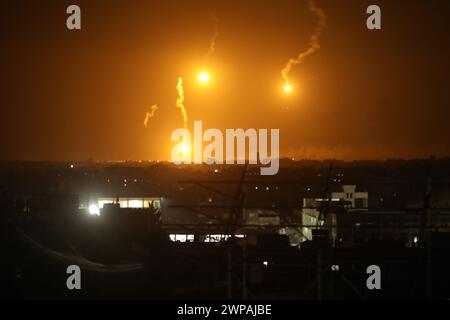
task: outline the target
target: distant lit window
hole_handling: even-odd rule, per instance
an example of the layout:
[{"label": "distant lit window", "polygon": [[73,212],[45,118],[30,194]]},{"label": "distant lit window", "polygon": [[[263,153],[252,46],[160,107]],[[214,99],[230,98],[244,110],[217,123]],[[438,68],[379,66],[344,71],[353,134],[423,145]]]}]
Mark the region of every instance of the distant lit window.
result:
[{"label": "distant lit window", "polygon": [[203,241],[208,242],[220,242],[221,240],[225,240],[229,237],[228,236],[222,235],[218,234],[220,235],[215,234],[217,235],[206,235],[205,240]]},{"label": "distant lit window", "polygon": [[159,207],[160,209],[161,205],[160,200],[148,200],[144,199],[144,208],[149,208],[152,204],[153,206],[153,207],[158,209]]},{"label": "distant lit window", "polygon": [[194,235],[192,234],[184,235],[186,234],[170,234],[169,237],[172,242],[193,242],[194,240]]},{"label": "distant lit window", "polygon": [[92,204],[94,205],[90,205],[89,208],[89,214],[94,215],[100,215],[100,211],[98,207],[99,206]]},{"label": "distant lit window", "polygon": [[119,203],[120,207],[123,208],[128,208],[128,200],[120,200]]},{"label": "distant lit window", "polygon": [[[206,235],[205,238],[204,242],[216,242],[225,241],[230,238],[231,235],[217,234],[209,234],[211,235]],[[236,233],[235,238],[241,238],[239,239],[245,238],[245,235],[241,234],[237,234]]]},{"label": "distant lit window", "polygon": [[143,205],[143,200],[129,200],[128,203],[128,207],[131,208],[143,208],[144,204]]}]

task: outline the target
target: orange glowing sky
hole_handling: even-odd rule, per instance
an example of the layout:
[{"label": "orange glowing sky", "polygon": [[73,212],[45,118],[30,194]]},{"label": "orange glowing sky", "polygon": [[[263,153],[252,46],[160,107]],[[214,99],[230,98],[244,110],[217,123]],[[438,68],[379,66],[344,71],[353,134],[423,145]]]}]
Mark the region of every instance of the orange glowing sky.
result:
[{"label": "orange glowing sky", "polygon": [[[298,0],[264,1],[255,0],[227,1],[77,1],[82,10],[82,31],[70,32],[65,29],[65,1],[15,1],[7,0],[1,9],[0,32],[3,41],[0,125],[0,160],[80,160],[91,158],[102,160],[167,160],[170,156],[170,132],[184,125],[176,105],[178,77],[182,77],[190,127],[193,120],[202,120],[206,128],[280,128],[281,156],[301,158],[376,159],[450,154],[450,142],[448,77],[450,70],[449,19],[450,5],[449,1],[376,1],[382,7],[383,31],[373,33],[365,28],[367,1],[315,1],[328,15],[328,25],[321,38],[321,49],[289,73],[293,89],[289,97],[284,94],[280,71],[288,59],[306,48],[316,20],[307,9],[307,2]],[[214,32],[211,13],[218,18],[220,36],[216,39],[215,50],[205,67],[204,59]],[[146,113],[154,103],[159,108],[144,128],[143,121]],[[197,78],[203,69],[209,73],[208,85],[201,84]]]}]

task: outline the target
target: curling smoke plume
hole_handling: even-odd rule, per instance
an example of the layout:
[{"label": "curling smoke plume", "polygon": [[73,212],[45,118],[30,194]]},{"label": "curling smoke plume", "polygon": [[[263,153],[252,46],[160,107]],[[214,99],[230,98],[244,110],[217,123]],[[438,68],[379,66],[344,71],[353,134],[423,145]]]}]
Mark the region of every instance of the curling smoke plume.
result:
[{"label": "curling smoke plume", "polygon": [[184,104],[184,93],[183,82],[182,77],[179,77],[178,80],[177,87],[178,97],[176,101],[176,106],[180,109],[183,120],[184,128],[187,129],[187,121],[188,119],[186,110]]},{"label": "curling smoke plume", "polygon": [[219,21],[217,17],[213,15],[212,18],[212,19],[214,23],[214,33],[210,43],[210,47],[209,50],[206,55],[204,61],[205,65],[207,63],[210,57],[214,52],[215,51],[216,41],[219,35],[218,27]]},{"label": "curling smoke plume", "polygon": [[147,111],[146,114],[144,121],[144,126],[147,127],[149,119],[153,117],[155,113],[158,108],[156,104],[154,105],[152,105],[150,109],[150,112]]},{"label": "curling smoke plume", "polygon": [[326,26],[326,21],[327,17],[322,9],[316,6],[315,0],[310,0],[308,4],[308,8],[313,14],[317,16],[318,20],[314,33],[311,37],[309,41],[309,48],[305,51],[301,52],[295,59],[291,58],[281,72],[283,78],[286,84],[289,84],[288,75],[292,68],[294,66],[301,63],[306,57],[312,54],[320,48],[320,44],[319,39],[323,31]]}]

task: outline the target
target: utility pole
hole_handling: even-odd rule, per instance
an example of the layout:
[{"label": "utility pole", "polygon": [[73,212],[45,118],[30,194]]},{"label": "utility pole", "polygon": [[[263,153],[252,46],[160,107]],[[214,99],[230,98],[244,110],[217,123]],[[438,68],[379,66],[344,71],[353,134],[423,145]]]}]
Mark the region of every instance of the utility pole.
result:
[{"label": "utility pole", "polygon": [[432,242],[431,244],[432,238],[430,227],[430,214],[431,192],[431,169],[433,157],[430,157],[427,165],[425,181],[426,181],[423,200],[423,209],[421,219],[421,239],[425,242],[426,246],[426,254],[427,286],[427,299],[432,299]]},{"label": "utility pole", "polygon": [[[332,164],[330,164],[327,174],[323,193],[322,200],[318,217],[316,224],[316,229],[318,233],[317,246],[317,273],[318,271],[317,280],[317,297],[319,301],[323,299],[322,270],[323,260],[323,250],[325,244],[330,246],[329,239],[323,239],[325,233],[322,234],[318,232],[320,225],[320,221],[324,221],[324,225],[325,227],[326,218],[329,210],[331,206],[331,180],[332,176],[333,168]],[[327,198],[326,202],[323,201]]]},{"label": "utility pole", "polygon": [[241,177],[231,210],[226,234],[229,236],[228,249],[228,276],[227,274],[228,282],[228,299],[231,300],[232,298],[232,264],[233,266],[232,251],[235,240],[235,235],[236,225],[240,216],[242,217],[243,202],[245,198],[244,183],[248,164],[247,162],[244,166]]},{"label": "utility pole", "polygon": [[321,243],[319,243],[317,259],[317,273],[318,271],[317,280],[317,298],[318,300],[322,300],[323,296],[322,289],[322,252]]},{"label": "utility pole", "polygon": [[[326,219],[326,215],[331,205],[331,182],[333,167],[331,163],[330,165],[327,174],[325,182],[324,191],[322,197],[322,204],[320,208],[319,215],[316,224],[317,229],[318,229],[320,225],[320,221]],[[323,199],[327,199],[328,200],[324,203]]]},{"label": "utility pole", "polygon": [[[230,300],[232,299],[232,269],[231,244],[228,245],[227,258],[227,284],[228,282],[227,289],[227,299]],[[228,240],[231,241],[231,240],[232,239]]]},{"label": "utility pole", "polygon": [[244,240],[243,238],[242,253],[243,262],[242,265],[242,299],[245,300],[247,299],[247,236],[246,234]]}]

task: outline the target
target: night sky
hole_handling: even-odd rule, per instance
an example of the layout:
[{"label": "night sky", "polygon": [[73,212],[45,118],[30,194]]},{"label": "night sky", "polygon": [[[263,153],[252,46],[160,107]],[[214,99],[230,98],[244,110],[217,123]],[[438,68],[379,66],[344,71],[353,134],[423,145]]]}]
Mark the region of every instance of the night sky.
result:
[{"label": "night sky", "polygon": [[[40,1],[6,0],[0,5],[1,67],[0,160],[84,160],[90,158],[98,160],[169,160],[172,130],[183,126],[179,110],[175,107],[177,78],[183,77],[190,128],[193,120],[202,120],[205,128],[280,128],[281,156],[300,158],[372,159],[450,156],[450,91],[448,78],[450,73],[450,1],[364,1],[315,0],[328,16],[328,24],[321,37],[321,48],[292,70],[290,77],[296,89],[290,97],[283,94],[280,71],[289,59],[306,49],[317,18],[308,11],[307,1],[226,0],[216,1]],[[201,87],[196,79],[214,32],[213,15],[219,20],[219,35],[208,65],[213,81],[206,87]],[[69,32],[66,27],[66,7],[71,4],[80,5],[82,13],[82,30]],[[371,31],[366,28],[366,7],[377,3],[382,9],[382,30]],[[160,107],[146,129],[142,123],[146,113],[154,103]]]}]

